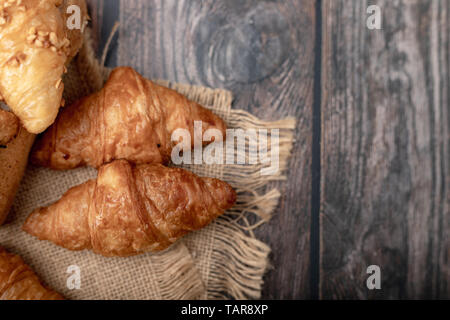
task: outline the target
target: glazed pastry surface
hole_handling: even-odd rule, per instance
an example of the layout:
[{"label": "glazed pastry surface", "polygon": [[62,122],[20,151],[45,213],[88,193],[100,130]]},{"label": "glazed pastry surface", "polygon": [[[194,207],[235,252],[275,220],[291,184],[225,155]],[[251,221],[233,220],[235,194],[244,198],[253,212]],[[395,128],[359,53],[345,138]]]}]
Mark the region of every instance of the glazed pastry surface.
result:
[{"label": "glazed pastry surface", "polygon": [[168,163],[174,146],[177,142],[171,142],[172,133],[177,129],[184,129],[188,131],[191,137],[191,146],[194,139],[194,121],[202,121],[202,133],[209,129],[217,129],[224,137],[226,132],[226,126],[222,119],[196,103],[189,100],[175,91],[158,85],[144,78],[131,68],[125,67],[115,68],[104,88],[99,92],[80,100],[73,105],[63,109],[55,122],[36,144],[31,158],[34,164],[61,170],[87,165],[97,168],[104,164],[117,159],[125,159],[135,164],[154,163]]},{"label": "glazed pastry surface", "polygon": [[63,300],[63,298],[57,293],[43,286],[38,278],[28,265],[18,256],[7,252],[4,248],[0,247],[0,300]]},{"label": "glazed pastry surface", "polygon": [[107,256],[129,256],[151,251],[157,251],[165,249],[188,232],[203,228],[235,204],[236,193],[227,183],[213,178],[202,178],[182,169],[165,167],[159,164],[131,166],[126,160],[119,160],[101,167],[96,180],[92,180],[71,189],[56,203],[48,207],[35,210],[25,222],[23,229],[42,240],[47,240],[70,250],[92,249],[95,253]]},{"label": "glazed pastry surface", "polygon": [[[82,35],[87,19],[87,8],[84,0],[18,0],[12,1],[0,0],[0,95],[29,132],[36,134],[41,133],[53,123],[60,107],[63,103],[62,96],[64,85],[62,81],[62,76],[65,70],[65,66],[81,47],[82,43]],[[69,30],[66,21],[67,15],[66,10],[70,5],[77,5],[81,11],[80,29]]]}]

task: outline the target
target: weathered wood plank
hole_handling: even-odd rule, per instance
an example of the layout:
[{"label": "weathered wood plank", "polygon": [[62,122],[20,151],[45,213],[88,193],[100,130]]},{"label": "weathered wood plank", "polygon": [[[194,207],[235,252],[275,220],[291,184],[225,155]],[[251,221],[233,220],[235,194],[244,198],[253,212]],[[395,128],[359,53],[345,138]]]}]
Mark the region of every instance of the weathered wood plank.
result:
[{"label": "weathered wood plank", "polygon": [[[422,0],[406,1],[324,0],[323,9],[322,183],[321,235],[322,239],[321,268],[321,298],[450,298],[449,232],[450,188],[450,41],[450,1]],[[382,30],[369,30],[366,26],[366,9],[371,4],[379,5],[382,11]],[[381,267],[381,290],[369,291],[366,286],[366,268],[373,263]]]},{"label": "weathered wood plank", "polygon": [[[94,43],[97,47],[98,57],[101,58],[103,50],[116,22],[120,22],[119,9],[120,4],[118,0],[86,0],[91,18],[91,22],[90,25],[93,31]],[[113,66],[117,64],[117,42],[113,40],[108,49],[108,53],[105,65]]]},{"label": "weathered wood plank", "polygon": [[289,174],[291,182],[281,185],[283,193],[281,204],[272,221],[258,230],[258,237],[269,244],[273,250],[272,262],[275,268],[267,275],[263,298],[309,298],[309,256],[311,168],[312,106],[314,53],[315,1],[303,1],[287,0],[274,2],[264,1],[173,1],[162,0],[148,1],[128,0],[121,1],[118,64],[132,66],[149,78],[161,78],[179,82],[230,89],[235,95],[234,108],[245,109],[262,118],[275,120],[289,115],[298,117],[297,142]]}]

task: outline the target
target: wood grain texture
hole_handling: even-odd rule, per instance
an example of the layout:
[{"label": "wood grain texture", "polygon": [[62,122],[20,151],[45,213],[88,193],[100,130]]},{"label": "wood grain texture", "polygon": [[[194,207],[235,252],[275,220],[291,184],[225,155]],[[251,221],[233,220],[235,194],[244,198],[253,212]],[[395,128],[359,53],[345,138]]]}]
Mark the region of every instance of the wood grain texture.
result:
[{"label": "wood grain texture", "polygon": [[[91,26],[94,39],[95,50],[97,49],[99,58],[102,56],[103,50],[115,23],[119,22],[119,8],[120,4],[118,0],[86,0],[91,18],[90,28]],[[116,65],[117,61],[117,41],[113,41],[108,48],[108,52],[106,64]]]},{"label": "wood grain texture", "polygon": [[[369,1],[365,0],[322,0],[322,79],[321,280],[321,298],[450,298],[449,238],[450,182],[450,96],[450,0]],[[230,89],[235,95],[234,107],[247,110],[264,119],[278,119],[287,115],[295,115],[299,121],[289,183],[280,185],[283,195],[279,210],[272,221],[258,230],[258,237],[272,246],[274,269],[267,275],[263,298],[308,298],[311,291],[309,265],[311,166],[313,80],[314,76],[315,1],[304,0],[262,1],[237,1],[89,0],[100,51],[115,20],[121,21],[120,40],[113,43],[108,66],[131,65],[148,77]],[[380,265],[382,274],[382,291],[369,291],[366,287],[366,267],[372,264]],[[367,7],[372,4],[380,5],[383,15],[382,31],[366,29]]]},{"label": "wood grain texture", "polygon": [[[296,116],[298,120],[297,140],[289,173],[289,183],[277,184],[283,194],[279,208],[270,222],[257,230],[257,237],[271,246],[273,251],[271,261],[274,267],[266,276],[263,298],[288,299],[308,298],[310,294],[309,279],[309,258],[311,167],[312,111],[314,73],[315,11],[315,1],[285,0],[281,1],[179,0],[128,0],[119,2],[119,18],[121,25],[119,33],[117,61],[108,60],[108,66],[131,65],[148,78],[168,80],[231,90],[235,97],[233,108],[244,109],[266,120],[277,120],[287,116]],[[96,11],[93,15],[94,19],[108,19],[118,2],[114,0],[103,1],[89,0]]]},{"label": "wood grain texture", "polygon": [[[323,4],[322,146],[321,219],[322,250],[321,255],[321,298],[383,298],[439,298],[446,299],[450,297],[449,233],[450,187],[450,77],[450,1],[444,0],[373,1],[359,0],[325,0]],[[369,4],[379,4],[383,14],[382,30],[369,30],[366,26],[366,10]],[[366,268],[373,263],[381,268],[381,290],[369,291],[366,286]]]}]

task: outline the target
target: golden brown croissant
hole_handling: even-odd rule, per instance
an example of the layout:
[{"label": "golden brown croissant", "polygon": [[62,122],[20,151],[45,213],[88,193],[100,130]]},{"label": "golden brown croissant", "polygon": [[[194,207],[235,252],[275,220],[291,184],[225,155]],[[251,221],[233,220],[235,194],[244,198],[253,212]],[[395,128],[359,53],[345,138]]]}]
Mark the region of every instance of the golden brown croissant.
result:
[{"label": "golden brown croissant", "polygon": [[[62,76],[64,72],[66,63],[75,55],[82,45],[81,33],[84,28],[87,17],[87,8],[84,0],[0,0],[0,95],[30,133],[39,133],[43,131],[54,122],[61,104],[63,89]],[[77,5],[80,10],[80,29],[69,30],[65,19],[71,16],[65,10],[72,5]]]},{"label": "golden brown croissant", "polygon": [[159,164],[132,166],[125,160],[117,160],[100,168],[97,180],[92,180],[71,189],[57,202],[49,207],[35,210],[28,218],[23,227],[25,231],[43,240],[48,240],[70,250],[92,249],[95,253],[107,256],[128,256],[150,251],[163,250],[190,231],[197,230],[205,226],[232,206],[237,198],[235,192],[227,183],[211,178],[201,178],[183,169],[169,168]]},{"label": "golden brown croissant", "polygon": [[49,167],[55,169],[69,169],[84,165],[88,165],[97,168],[103,164],[118,159],[125,159],[135,164],[150,163],[167,163],[175,143],[171,141],[171,135],[177,129],[187,129],[194,138],[194,120],[202,121],[202,132],[211,129],[218,129],[225,136],[226,127],[223,121],[213,113],[172,90],[158,85],[144,78],[131,68],[121,67],[114,70],[104,88],[99,92],[85,98],[62,110],[56,121],[35,145],[32,160],[33,164]]},{"label": "golden brown croissant", "polygon": [[4,248],[0,247],[0,300],[63,300],[63,298],[57,293],[43,286],[33,271],[24,262],[19,256],[8,253]]}]

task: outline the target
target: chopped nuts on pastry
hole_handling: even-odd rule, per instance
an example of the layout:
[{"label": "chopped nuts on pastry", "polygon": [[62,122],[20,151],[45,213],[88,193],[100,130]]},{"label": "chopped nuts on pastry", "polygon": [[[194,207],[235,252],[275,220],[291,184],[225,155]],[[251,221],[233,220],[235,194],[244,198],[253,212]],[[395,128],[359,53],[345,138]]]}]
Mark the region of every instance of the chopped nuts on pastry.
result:
[{"label": "chopped nuts on pastry", "polygon": [[[65,71],[65,65],[76,55],[82,44],[82,32],[87,21],[87,8],[84,0],[0,0],[0,91],[3,95],[4,100],[29,132],[37,134],[43,131],[53,123],[62,104],[62,95],[64,88],[62,81],[62,76]],[[66,8],[71,5],[79,5],[82,15],[81,19],[82,25],[79,29],[69,30],[66,21]]]}]

